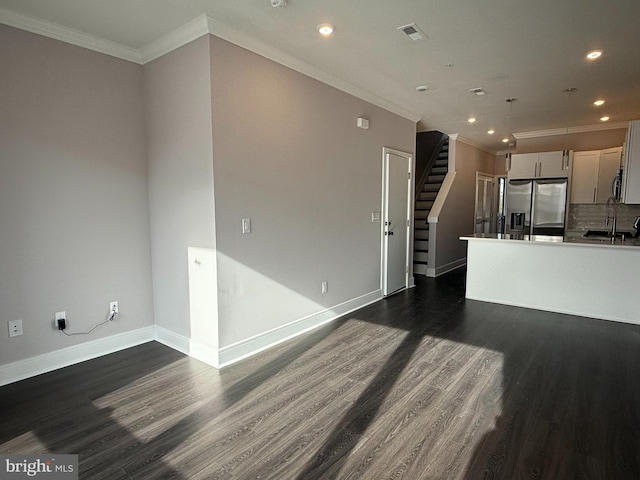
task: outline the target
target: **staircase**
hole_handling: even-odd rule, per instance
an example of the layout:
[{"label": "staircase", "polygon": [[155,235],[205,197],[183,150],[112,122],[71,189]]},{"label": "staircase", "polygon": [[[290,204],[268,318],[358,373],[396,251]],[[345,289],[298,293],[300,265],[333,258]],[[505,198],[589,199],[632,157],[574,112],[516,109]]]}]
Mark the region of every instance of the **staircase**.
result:
[{"label": "staircase", "polygon": [[433,152],[435,159],[430,161],[431,165],[427,166],[427,170],[423,176],[424,180],[421,187],[416,186],[416,197],[414,215],[414,274],[426,275],[428,262],[429,231],[428,216],[448,170],[448,155],[449,143],[447,137],[441,143],[440,148]]}]

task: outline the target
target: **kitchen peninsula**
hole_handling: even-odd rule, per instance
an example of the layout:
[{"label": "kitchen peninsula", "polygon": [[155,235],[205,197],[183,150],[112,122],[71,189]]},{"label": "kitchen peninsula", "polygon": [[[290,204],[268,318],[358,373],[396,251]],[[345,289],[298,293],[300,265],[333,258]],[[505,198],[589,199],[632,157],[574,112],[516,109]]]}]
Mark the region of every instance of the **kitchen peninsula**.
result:
[{"label": "kitchen peninsula", "polygon": [[639,293],[640,255],[640,238],[617,239],[613,244],[610,239],[592,240],[577,236],[560,237],[539,235],[474,234],[460,238],[468,242],[466,298],[470,299],[622,322],[640,324],[640,316],[636,301]]}]

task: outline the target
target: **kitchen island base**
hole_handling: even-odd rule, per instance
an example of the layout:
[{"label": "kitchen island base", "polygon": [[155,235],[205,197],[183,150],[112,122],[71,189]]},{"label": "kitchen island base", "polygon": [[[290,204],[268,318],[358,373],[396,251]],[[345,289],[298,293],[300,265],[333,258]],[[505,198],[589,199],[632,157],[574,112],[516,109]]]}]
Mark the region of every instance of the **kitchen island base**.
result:
[{"label": "kitchen island base", "polygon": [[470,299],[628,323],[640,324],[640,308],[637,301],[640,296],[640,247],[627,245],[595,244],[568,242],[556,237],[524,237],[515,239],[502,235],[484,235],[480,234],[461,238],[468,241],[466,298]]}]

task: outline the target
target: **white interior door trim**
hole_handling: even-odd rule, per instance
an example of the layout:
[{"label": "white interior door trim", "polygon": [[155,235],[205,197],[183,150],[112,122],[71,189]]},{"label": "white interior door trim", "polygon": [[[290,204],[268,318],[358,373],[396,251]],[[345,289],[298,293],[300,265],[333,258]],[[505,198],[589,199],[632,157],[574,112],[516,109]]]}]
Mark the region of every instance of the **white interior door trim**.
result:
[{"label": "white interior door trim", "polygon": [[404,268],[405,276],[403,289],[413,285],[412,276],[412,253],[413,223],[414,173],[414,157],[412,153],[405,152],[386,147],[383,147],[382,164],[382,213],[380,234],[381,236],[381,289],[384,297],[400,290],[389,291],[388,281],[388,273],[387,242],[385,236],[386,227],[385,223],[388,209],[387,200],[389,191],[387,181],[389,158],[391,154],[406,159],[407,163],[407,181],[406,216],[406,235],[404,262]]}]

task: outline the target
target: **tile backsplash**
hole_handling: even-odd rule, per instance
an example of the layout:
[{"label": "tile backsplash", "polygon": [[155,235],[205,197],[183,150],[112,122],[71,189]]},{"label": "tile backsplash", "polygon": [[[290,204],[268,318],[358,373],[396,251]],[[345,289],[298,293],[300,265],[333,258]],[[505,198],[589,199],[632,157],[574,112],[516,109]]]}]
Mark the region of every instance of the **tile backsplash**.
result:
[{"label": "tile backsplash", "polygon": [[[604,230],[610,228],[605,225],[606,209],[606,204],[570,204],[569,209],[569,214],[567,230],[582,230],[591,229]],[[618,231],[629,231],[634,232],[633,227],[633,222],[636,217],[640,216],[640,205],[633,205],[617,204],[617,227]]]}]

